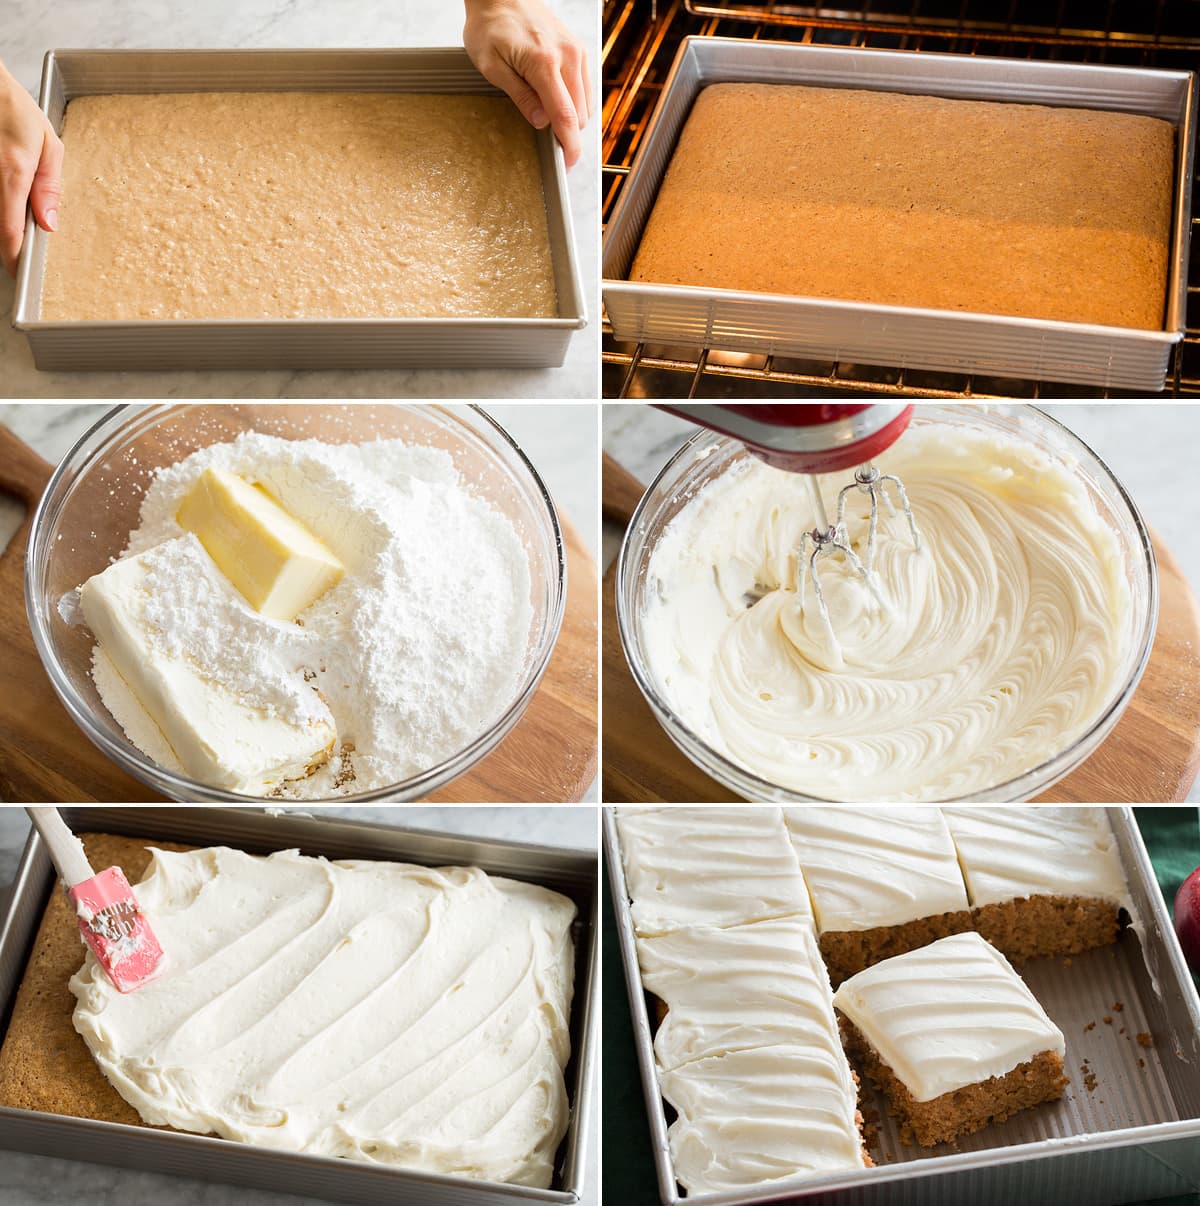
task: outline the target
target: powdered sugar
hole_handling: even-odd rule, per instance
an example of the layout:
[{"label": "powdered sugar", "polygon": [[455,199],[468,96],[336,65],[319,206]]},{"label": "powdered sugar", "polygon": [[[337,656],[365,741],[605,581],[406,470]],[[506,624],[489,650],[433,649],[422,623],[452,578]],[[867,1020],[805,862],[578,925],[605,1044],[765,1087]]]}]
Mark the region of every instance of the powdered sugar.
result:
[{"label": "powdered sugar", "polygon": [[[465,489],[448,453],[391,440],[353,446],[286,440],[250,431],[231,443],[211,446],[156,474],[123,556],[151,550],[153,588],[145,615],[163,652],[186,658],[248,702],[296,723],[331,712],[339,739],[334,760],[311,778],[288,785],[282,794],[304,799],[382,788],[440,763],[483,733],[513,698],[526,663],[532,617],[529,562],[516,531],[505,517]],[[335,552],[346,566],[346,576],[291,624],[268,619],[254,611],[217,568],[194,536],[185,536],[174,517],[183,496],[208,466],[217,466],[261,484]],[[106,692],[104,673],[94,675],[101,694],[132,740],[152,756],[122,715],[128,707]]]}]

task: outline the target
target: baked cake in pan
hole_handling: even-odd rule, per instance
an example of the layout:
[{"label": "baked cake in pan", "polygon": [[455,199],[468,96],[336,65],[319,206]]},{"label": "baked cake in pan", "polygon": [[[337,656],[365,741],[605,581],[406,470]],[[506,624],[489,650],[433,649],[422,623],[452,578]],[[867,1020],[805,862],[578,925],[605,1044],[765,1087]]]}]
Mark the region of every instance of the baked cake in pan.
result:
[{"label": "baked cake in pan", "polygon": [[569,1057],[575,905],[557,892],[467,867],[431,868],[382,860],[330,861],[284,850],[262,858],[225,847],[189,849],[103,835],[83,836],[93,866],[120,865],[132,882],[167,956],[164,973],[132,994],[118,993],[81,941],[76,920],[63,892],[52,891],[0,1052],[0,1105],[137,1125],[146,1122],[281,1150],[347,1158],[425,1172],[548,1188],[570,1111],[562,1071]]},{"label": "baked cake in pan", "polygon": [[1174,165],[1174,128],[1165,120],[1136,114],[829,87],[719,82],[701,90],[677,141],[628,276],[635,281],[1162,330],[1165,312]]}]

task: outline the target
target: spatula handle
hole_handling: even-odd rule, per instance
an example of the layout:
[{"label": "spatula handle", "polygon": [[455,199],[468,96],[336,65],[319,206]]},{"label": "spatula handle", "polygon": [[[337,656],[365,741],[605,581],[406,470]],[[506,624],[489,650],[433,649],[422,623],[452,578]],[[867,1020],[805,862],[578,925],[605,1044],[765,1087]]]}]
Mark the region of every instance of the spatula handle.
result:
[{"label": "spatula handle", "polygon": [[70,888],[92,878],[94,874],[81,843],[68,827],[54,807],[28,807],[26,811],[42,839],[46,844],[52,860],[66,886]]}]

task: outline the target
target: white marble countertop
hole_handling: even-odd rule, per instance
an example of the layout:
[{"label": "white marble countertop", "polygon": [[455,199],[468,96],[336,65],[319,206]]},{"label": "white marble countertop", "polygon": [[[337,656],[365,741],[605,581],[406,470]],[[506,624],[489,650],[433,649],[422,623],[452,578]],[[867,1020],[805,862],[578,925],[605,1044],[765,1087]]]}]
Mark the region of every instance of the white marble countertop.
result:
[{"label": "white marble countertop", "polygon": [[[597,404],[517,402],[488,404],[485,409],[510,432],[542,476],[562,515],[569,518],[593,558],[599,556],[600,528],[598,487]],[[110,409],[110,404],[26,403],[0,403],[0,423],[8,427],[52,464],[57,464],[79,438]],[[20,524],[23,510],[19,504],[0,493],[0,551]],[[592,803],[598,798],[595,782],[584,797]],[[5,1205],[0,1188],[0,1206]]]},{"label": "white marble countertop", "polygon": [[[120,1203],[129,1206],[153,1202],[182,1206],[323,1206],[324,1201],[184,1178],[0,1150],[0,1206],[62,1206],[79,1201]],[[464,834],[589,849],[597,846],[597,811],[590,808],[430,808],[399,806],[391,808],[334,808],[321,810],[355,819]],[[0,918],[4,914],[29,825],[22,809],[0,805]],[[598,1109],[593,1109],[583,1198],[583,1206],[598,1206],[597,1171],[599,1162]]]},{"label": "white marble countertop", "polygon": [[[1180,451],[1200,448],[1200,406],[1186,403],[1148,402],[1061,402],[1041,407],[1075,432],[1112,468],[1136,501],[1147,523],[1154,529],[1177,558],[1194,590],[1200,593],[1200,508],[1194,492],[1180,486]],[[651,480],[673,452],[696,430],[692,425],[641,403],[605,403],[603,409],[603,448],[645,484]],[[620,534],[612,524],[603,524],[603,565],[606,569],[618,551]],[[1200,784],[1194,785],[1188,802],[1200,802]]]},{"label": "white marble countertop", "polygon": [[[35,368],[26,338],[11,327],[15,284],[0,272],[0,363],[5,365],[0,397],[104,397],[135,398],[241,397],[596,398],[599,390],[599,106],[585,134],[583,156],[569,174],[569,196],[589,325],[573,334],[563,367],[543,370],[393,370],[94,373],[41,372]],[[45,52],[65,48],[291,48],[460,46],[464,15],[461,0],[359,0],[352,5],[313,0],[207,0],[202,4],[110,0],[49,4],[34,0],[5,0],[0,56],[12,74],[36,96]],[[562,20],[587,45],[593,87],[599,76],[599,7],[595,0],[549,0]]]}]

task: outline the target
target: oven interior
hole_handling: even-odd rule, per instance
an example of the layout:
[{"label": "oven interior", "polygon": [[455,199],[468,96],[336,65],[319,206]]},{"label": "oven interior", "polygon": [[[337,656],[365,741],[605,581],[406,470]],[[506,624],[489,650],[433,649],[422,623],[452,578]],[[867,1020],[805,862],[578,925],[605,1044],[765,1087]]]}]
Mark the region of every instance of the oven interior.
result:
[{"label": "oven interior", "polygon": [[[682,39],[692,34],[845,46],[1070,61],[1183,70],[1200,70],[1200,0],[877,0],[858,6],[827,6],[757,0],[605,0],[603,36],[603,216],[610,217]],[[604,321],[602,393],[607,398],[785,398],[847,394],[960,399],[1131,396],[1123,392],[1069,384],[1005,379],[1003,383],[968,375],[621,342]],[[1165,396],[1200,397],[1200,190],[1194,190],[1185,338],[1175,348],[1165,384]]]}]

